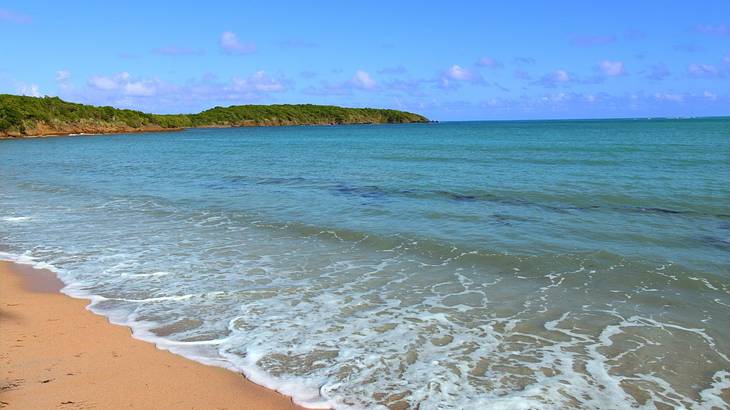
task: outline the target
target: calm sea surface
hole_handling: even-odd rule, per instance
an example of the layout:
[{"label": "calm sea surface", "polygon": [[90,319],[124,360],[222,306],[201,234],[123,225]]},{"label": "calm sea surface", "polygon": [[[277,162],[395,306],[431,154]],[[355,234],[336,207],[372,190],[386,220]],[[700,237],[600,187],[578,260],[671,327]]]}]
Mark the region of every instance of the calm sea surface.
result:
[{"label": "calm sea surface", "polygon": [[294,396],[300,403],[341,408],[624,408],[645,407],[728,408],[730,404],[730,119],[513,122],[478,122],[369,126],[204,129],[167,133],[0,141],[0,256],[54,268],[67,285],[64,292],[93,299],[92,310],[133,327],[136,336],[192,358],[245,372],[252,380]]}]

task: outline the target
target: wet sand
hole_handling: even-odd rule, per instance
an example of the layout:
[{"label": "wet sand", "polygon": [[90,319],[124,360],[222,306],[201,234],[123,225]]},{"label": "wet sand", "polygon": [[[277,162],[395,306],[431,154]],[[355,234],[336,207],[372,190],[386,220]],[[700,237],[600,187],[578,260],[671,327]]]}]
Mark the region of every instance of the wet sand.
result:
[{"label": "wet sand", "polygon": [[121,408],[160,409],[298,409],[287,397],[246,380],[242,375],[223,369],[197,363],[157,348],[153,345],[132,338],[130,329],[110,324],[105,318],[85,310],[86,300],[74,299],[58,292],[63,285],[52,272],[0,260],[0,407],[23,409],[117,409]]}]

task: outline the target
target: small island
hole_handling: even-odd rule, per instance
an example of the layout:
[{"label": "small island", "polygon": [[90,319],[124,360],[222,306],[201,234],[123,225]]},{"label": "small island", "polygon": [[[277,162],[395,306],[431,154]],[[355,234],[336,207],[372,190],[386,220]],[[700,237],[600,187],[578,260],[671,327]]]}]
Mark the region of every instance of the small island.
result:
[{"label": "small island", "polygon": [[371,124],[419,123],[430,122],[427,118],[417,114],[392,109],[348,108],[335,106],[304,104],[250,105],[217,107],[194,114],[150,114],[139,111],[106,106],[102,107],[68,102],[56,97],[35,97],[0,94],[0,138],[19,138],[35,136],[49,136],[83,134],[98,134],[167,131],[190,128],[310,125]]}]

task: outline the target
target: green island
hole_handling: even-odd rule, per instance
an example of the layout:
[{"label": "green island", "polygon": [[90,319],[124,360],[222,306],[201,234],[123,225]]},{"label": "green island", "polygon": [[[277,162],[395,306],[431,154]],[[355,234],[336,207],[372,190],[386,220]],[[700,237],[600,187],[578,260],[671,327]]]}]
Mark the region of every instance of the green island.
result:
[{"label": "green island", "polygon": [[212,108],[196,114],[151,114],[134,110],[113,108],[109,106],[95,106],[68,102],[56,97],[36,97],[0,94],[0,138],[80,134],[126,133],[176,130],[185,128],[308,125],[369,124],[415,123],[428,122],[427,118],[417,114],[390,109],[356,108],[309,104],[245,105]]}]

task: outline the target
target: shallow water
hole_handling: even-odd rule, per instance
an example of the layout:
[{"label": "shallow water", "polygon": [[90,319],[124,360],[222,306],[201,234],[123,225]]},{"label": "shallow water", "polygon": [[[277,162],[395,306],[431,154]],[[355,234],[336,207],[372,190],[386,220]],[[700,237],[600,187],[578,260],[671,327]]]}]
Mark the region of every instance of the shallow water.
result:
[{"label": "shallow water", "polygon": [[420,408],[653,408],[658,407],[729,408],[730,392],[730,119],[448,123],[370,126],[252,128],[196,130],[169,133],[0,141],[0,256],[52,267],[67,284],[66,293],[93,299],[93,310],[134,328],[135,335],[192,358],[242,371],[255,381],[291,395],[309,406]]}]

